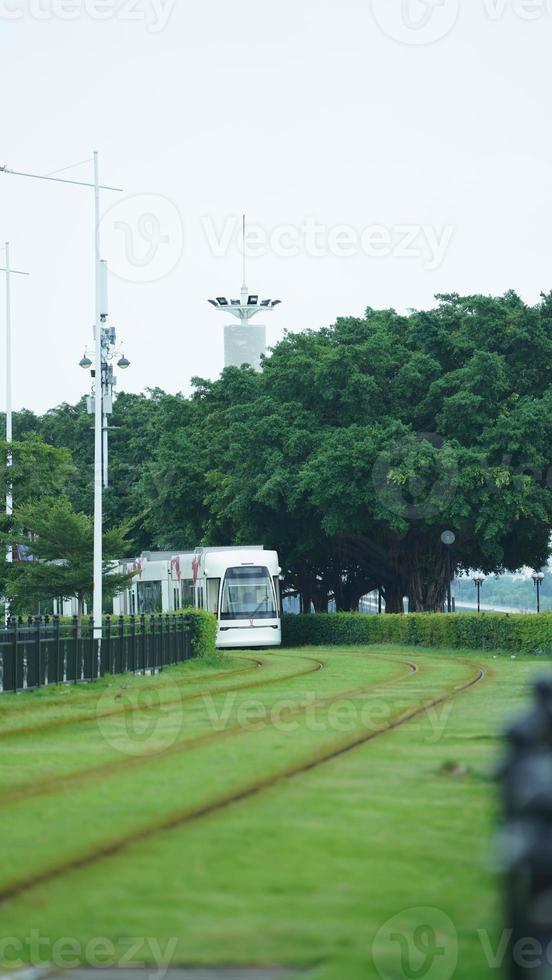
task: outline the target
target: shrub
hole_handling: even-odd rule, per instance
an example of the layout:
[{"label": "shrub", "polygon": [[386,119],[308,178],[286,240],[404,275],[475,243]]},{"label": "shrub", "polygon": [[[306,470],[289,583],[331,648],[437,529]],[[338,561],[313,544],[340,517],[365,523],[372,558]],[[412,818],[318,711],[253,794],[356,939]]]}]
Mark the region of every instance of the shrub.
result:
[{"label": "shrub", "polygon": [[389,643],[446,648],[467,648],[475,650],[506,650],[529,654],[552,655],[552,614],[529,615],[525,614],[450,614],[368,615],[353,613],[289,615],[283,617],[283,645],[290,647],[313,645],[343,645]]},{"label": "shrub", "polygon": [[213,614],[200,609],[192,608],[187,608],[183,613],[187,623],[191,626],[192,636],[192,648],[194,657],[202,657],[213,656],[216,652],[216,643],[217,625],[216,618]]}]

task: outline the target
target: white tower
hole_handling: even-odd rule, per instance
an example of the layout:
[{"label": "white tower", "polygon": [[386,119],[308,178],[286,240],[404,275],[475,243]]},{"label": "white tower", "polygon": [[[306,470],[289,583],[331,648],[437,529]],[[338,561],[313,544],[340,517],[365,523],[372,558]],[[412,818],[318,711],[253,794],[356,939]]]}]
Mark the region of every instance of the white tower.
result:
[{"label": "white tower", "polygon": [[261,357],[266,351],[266,326],[258,324],[253,325],[249,322],[261,311],[270,312],[282,301],[267,299],[259,302],[259,295],[250,294],[246,283],[245,252],[245,214],[243,220],[243,280],[240,299],[233,299],[229,301],[224,297],[208,300],[215,308],[237,318],[240,323],[226,325],[224,329],[224,367],[247,364],[258,370],[261,363]]}]

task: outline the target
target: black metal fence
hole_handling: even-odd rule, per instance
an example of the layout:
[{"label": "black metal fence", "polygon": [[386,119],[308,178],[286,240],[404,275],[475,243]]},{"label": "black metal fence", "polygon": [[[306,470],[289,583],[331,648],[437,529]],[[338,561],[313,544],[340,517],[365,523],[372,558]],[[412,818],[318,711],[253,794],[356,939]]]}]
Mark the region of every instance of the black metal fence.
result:
[{"label": "black metal fence", "polygon": [[76,616],[71,623],[61,622],[59,617],[36,617],[25,621],[13,618],[0,628],[0,693],[14,693],[53,684],[88,682],[108,675],[129,672],[155,673],[168,666],[184,662],[193,656],[191,627],[183,616],[157,614],[149,616],[106,618],[103,625],[103,637],[101,643],[94,636],[94,622],[90,618],[79,626]]}]

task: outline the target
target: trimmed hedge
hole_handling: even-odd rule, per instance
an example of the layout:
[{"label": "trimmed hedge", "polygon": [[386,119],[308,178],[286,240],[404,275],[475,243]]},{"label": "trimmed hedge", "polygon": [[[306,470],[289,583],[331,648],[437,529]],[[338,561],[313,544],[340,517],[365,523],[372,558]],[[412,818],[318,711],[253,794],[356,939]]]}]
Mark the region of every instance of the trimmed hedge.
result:
[{"label": "trimmed hedge", "polygon": [[202,657],[215,655],[216,650],[217,621],[214,614],[200,609],[191,608],[184,610],[183,614],[190,625],[192,630],[192,646],[194,657]]},{"label": "trimmed hedge", "polygon": [[283,645],[289,647],[312,645],[350,645],[388,643],[446,648],[465,648],[477,650],[503,650],[552,657],[552,614],[529,615],[525,614],[446,614],[368,615],[356,613],[338,613],[334,614],[289,615],[283,616]]}]

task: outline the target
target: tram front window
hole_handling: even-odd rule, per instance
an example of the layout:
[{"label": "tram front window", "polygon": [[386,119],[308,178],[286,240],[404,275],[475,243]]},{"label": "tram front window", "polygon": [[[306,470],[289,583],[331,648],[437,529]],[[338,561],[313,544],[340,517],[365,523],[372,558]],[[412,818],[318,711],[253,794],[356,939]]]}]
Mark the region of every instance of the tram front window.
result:
[{"label": "tram front window", "polygon": [[265,619],[277,619],[277,613],[271,578],[267,568],[259,567],[235,567],[227,570],[224,580],[222,595],[220,620]]}]

